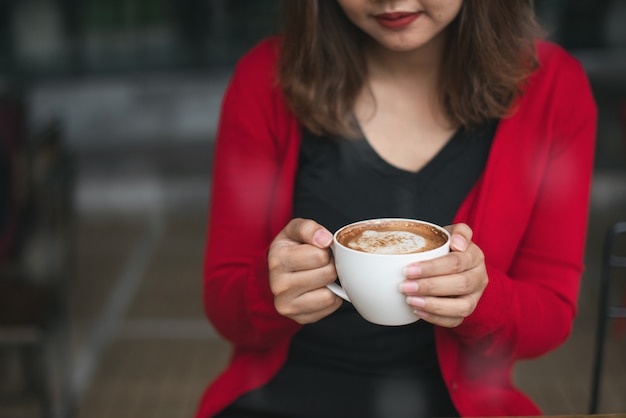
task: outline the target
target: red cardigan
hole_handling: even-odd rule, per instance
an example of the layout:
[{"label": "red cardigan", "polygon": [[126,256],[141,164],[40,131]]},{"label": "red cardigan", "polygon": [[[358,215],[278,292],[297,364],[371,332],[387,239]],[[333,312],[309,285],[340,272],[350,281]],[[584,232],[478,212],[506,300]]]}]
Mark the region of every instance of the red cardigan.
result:
[{"label": "red cardigan", "polygon": [[[485,171],[461,206],[454,222],[466,222],[474,229],[474,240],[485,252],[489,283],[474,313],[454,329],[436,327],[436,345],[442,373],[457,410],[464,416],[539,414],[538,408],[512,384],[511,373],[516,360],[537,357],[559,346],[569,335],[575,314],[583,257],[596,124],[596,107],[587,78],[578,62],[556,45],[544,42],[538,44],[540,68],[533,74],[514,114],[500,122]],[[266,252],[271,241],[292,217],[292,199],[300,140],[300,125],[286,106],[274,78],[278,44],[276,38],[263,41],[239,61],[225,96],[216,143],[204,277],[204,299],[206,314],[219,333],[233,344],[233,355],[227,368],[204,392],[196,418],[210,417],[245,392],[265,384],[282,366],[292,336],[300,325],[276,312],[269,286]]]}]

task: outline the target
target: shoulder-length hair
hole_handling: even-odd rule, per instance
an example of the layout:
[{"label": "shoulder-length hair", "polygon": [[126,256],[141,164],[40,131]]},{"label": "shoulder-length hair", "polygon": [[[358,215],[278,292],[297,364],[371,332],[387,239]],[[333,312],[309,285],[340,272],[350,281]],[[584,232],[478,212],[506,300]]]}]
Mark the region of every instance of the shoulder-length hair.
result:
[{"label": "shoulder-length hair", "polygon": [[[439,98],[449,119],[454,125],[470,128],[490,119],[505,117],[512,111],[517,98],[522,94],[526,79],[538,66],[534,42],[543,35],[529,0],[464,0],[459,14],[448,28],[447,45],[443,60],[439,88]],[[366,83],[366,63],[360,44],[364,35],[347,19],[336,0],[286,0],[286,21],[278,67],[279,82],[289,106],[305,127],[316,134],[349,135],[356,133],[353,109],[356,98]]]}]

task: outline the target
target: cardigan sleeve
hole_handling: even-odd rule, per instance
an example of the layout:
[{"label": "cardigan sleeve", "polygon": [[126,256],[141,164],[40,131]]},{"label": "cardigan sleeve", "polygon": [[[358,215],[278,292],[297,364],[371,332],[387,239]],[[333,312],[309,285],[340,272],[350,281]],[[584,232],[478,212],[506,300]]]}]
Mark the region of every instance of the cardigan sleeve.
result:
[{"label": "cardigan sleeve", "polygon": [[215,149],[207,242],[204,267],[204,305],[207,316],[218,332],[239,347],[261,349],[275,346],[278,341],[289,337],[300,327],[294,321],[278,314],[275,310],[273,296],[269,287],[267,251],[273,237],[271,225],[273,200],[279,180],[281,163],[276,130],[278,94],[274,81],[275,43],[269,40],[263,42],[239,61],[225,95],[222,106]]},{"label": "cardigan sleeve", "polygon": [[[575,314],[580,280],[582,273],[596,128],[596,108],[589,83],[580,64],[556,47],[558,59],[546,64],[544,75],[547,79],[540,86],[541,94],[532,94],[520,105],[519,114],[515,116],[520,130],[532,138],[513,137],[508,139],[536,142],[525,163],[530,174],[525,176],[534,196],[526,213],[518,212],[517,223],[493,232],[491,239],[497,241],[496,234],[507,234],[507,229],[520,231],[518,242],[513,231],[511,240],[516,242],[507,263],[490,262],[490,254],[486,252],[489,283],[475,312],[454,331],[464,341],[480,350],[485,357],[514,359],[536,357],[554,349],[566,339],[570,332]],[[498,210],[515,212],[515,208],[504,203]],[[521,173],[508,173],[511,186],[516,184],[514,178]]]}]

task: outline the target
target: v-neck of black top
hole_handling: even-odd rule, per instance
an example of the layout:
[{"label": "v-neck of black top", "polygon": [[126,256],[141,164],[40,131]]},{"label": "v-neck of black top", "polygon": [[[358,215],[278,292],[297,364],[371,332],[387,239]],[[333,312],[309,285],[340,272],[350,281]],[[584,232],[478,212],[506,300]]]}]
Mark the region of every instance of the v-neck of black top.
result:
[{"label": "v-neck of black top", "polygon": [[361,131],[359,137],[354,140],[354,149],[362,157],[364,162],[371,164],[378,170],[388,175],[394,175],[403,176],[414,180],[420,177],[428,176],[431,171],[436,170],[440,161],[444,161],[453,153],[458,141],[464,136],[465,132],[463,129],[458,129],[452,135],[433,157],[421,168],[416,171],[405,170],[390,163],[382,157],[378,153],[370,143],[365,134]]},{"label": "v-neck of black top", "polygon": [[436,174],[439,168],[447,161],[453,160],[460,149],[461,142],[466,134],[465,129],[458,129],[441,148],[423,167],[416,171],[411,171],[400,168],[392,164],[379,155],[377,151],[373,148],[366,136],[362,132],[360,137],[354,140],[352,147],[355,153],[355,158],[360,158],[363,162],[387,177],[393,177],[395,182],[408,183],[413,187],[416,182],[420,182]]},{"label": "v-neck of black top", "polygon": [[313,219],[333,231],[346,224],[360,220],[378,217],[404,217],[421,219],[443,225],[451,224],[462,202],[484,170],[498,121],[490,121],[470,131],[459,129],[431,160],[416,172],[406,171],[391,164],[382,158],[362,135],[359,139],[332,139],[320,137],[304,130],[300,152],[299,164],[294,193],[294,216]]}]

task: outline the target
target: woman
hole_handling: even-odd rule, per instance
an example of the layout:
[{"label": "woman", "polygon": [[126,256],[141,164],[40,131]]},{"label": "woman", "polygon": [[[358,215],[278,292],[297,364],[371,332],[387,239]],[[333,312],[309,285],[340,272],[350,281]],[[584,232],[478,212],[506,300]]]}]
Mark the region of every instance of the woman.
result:
[{"label": "woman", "polygon": [[[562,344],[571,330],[581,273],[596,121],[595,105],[582,67],[559,47],[540,40],[532,8],[526,0],[351,0],[289,1],[285,34],[262,42],[239,62],[224,99],[216,148],[204,285],[206,314],[217,330],[234,345],[230,365],[204,393],[197,416],[441,416],[530,415],[540,413],[535,404],[511,384],[511,372],[516,360],[540,356]],[[420,321],[404,327],[386,327],[370,324],[324,286],[337,278],[329,248],[333,231],[350,222],[373,217],[410,217],[450,226],[453,251],[438,259],[408,266],[401,289]]]}]

